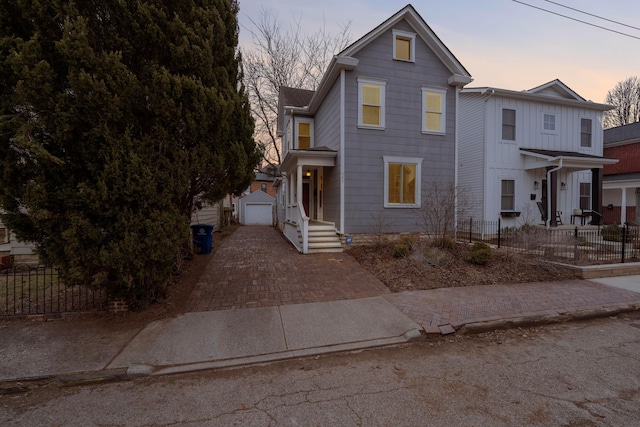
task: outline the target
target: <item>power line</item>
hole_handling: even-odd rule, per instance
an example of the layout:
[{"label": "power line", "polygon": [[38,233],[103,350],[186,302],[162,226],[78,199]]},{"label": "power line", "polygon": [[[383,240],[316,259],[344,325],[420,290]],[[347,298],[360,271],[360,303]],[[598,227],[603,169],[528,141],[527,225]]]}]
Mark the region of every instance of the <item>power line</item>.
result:
[{"label": "power line", "polygon": [[603,17],[598,15],[589,13],[584,11],[549,0],[544,0],[555,5],[569,9],[580,13],[590,16],[603,20],[623,26],[637,30],[640,30],[640,28]]},{"label": "power line", "polygon": [[552,14],[568,19],[588,25],[608,31],[621,35],[640,40],[640,37],[618,31],[605,27],[575,18],[565,15],[546,9],[536,6],[517,0],[511,0],[520,4]]}]

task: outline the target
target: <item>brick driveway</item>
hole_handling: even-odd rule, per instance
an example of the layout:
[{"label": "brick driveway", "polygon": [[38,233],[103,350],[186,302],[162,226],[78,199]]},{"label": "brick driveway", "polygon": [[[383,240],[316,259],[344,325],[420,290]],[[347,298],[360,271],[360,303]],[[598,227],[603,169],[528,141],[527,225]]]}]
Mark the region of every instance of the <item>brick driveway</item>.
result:
[{"label": "brick driveway", "polygon": [[301,255],[283,236],[276,228],[267,226],[244,226],[238,228],[234,233],[222,241],[201,279],[196,285],[188,302],[188,311],[206,311],[228,309],[265,307],[291,304],[330,301],[380,296],[390,292],[388,288],[364,269],[351,257],[343,253]]}]

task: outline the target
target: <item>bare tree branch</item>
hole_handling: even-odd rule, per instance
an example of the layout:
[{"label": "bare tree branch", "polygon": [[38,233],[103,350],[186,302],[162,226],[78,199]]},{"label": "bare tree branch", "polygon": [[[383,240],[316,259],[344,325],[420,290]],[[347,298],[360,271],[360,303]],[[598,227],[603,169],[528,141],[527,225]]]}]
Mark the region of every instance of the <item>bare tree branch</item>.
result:
[{"label": "bare tree branch", "polygon": [[271,165],[279,165],[282,160],[282,149],[277,133],[277,118],[278,98],[281,87],[291,87],[303,89],[316,90],[325,70],[333,55],[346,47],[350,39],[350,22],[342,26],[337,35],[327,32],[324,20],[321,28],[309,35],[305,35],[301,22],[301,16],[294,19],[288,30],[284,30],[277,16],[270,10],[262,9],[257,19],[250,19],[251,27],[245,29],[251,33],[253,45],[242,52],[245,75],[245,83],[251,104],[251,111],[255,120],[255,129],[254,138],[263,150],[264,161]]},{"label": "bare tree branch", "polygon": [[633,123],[640,121],[640,79],[637,77],[630,77],[625,80],[617,83],[616,86],[607,93],[605,102],[616,107],[612,110],[605,112],[603,126],[605,128],[611,128]]}]

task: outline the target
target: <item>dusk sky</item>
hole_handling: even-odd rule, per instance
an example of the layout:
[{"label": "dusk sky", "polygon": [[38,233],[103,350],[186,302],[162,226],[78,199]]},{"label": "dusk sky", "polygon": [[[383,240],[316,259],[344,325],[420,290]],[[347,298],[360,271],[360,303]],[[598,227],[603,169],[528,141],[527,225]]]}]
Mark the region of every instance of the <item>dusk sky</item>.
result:
[{"label": "dusk sky", "polygon": [[[529,89],[557,78],[586,99],[604,103],[606,93],[619,82],[631,76],[640,76],[640,30],[617,24],[559,6],[555,3],[635,27],[640,27],[640,0],[612,0],[604,2],[600,0],[521,0],[525,3],[633,36],[625,36],[539,10],[512,0],[424,0],[411,3],[421,16],[470,73],[475,80],[466,87],[488,86],[514,90]],[[316,1],[284,0],[239,0],[240,44],[245,46],[252,41],[246,27],[252,27],[249,18],[258,19],[262,8],[273,11],[279,18],[285,28],[299,17],[308,33],[313,33],[324,25],[329,32],[336,33],[341,25],[351,21],[351,41],[355,41],[406,5],[408,1],[388,0],[320,0]]]}]

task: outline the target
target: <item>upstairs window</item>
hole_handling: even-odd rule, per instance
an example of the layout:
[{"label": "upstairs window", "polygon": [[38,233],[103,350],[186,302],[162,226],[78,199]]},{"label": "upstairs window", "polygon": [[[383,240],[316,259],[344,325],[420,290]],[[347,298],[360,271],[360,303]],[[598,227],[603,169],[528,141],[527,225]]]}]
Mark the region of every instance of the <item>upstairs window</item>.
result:
[{"label": "upstairs window", "polygon": [[546,112],[543,116],[543,130],[546,131],[551,132],[555,132],[556,130],[556,116],[553,114],[546,114]]},{"label": "upstairs window", "polygon": [[515,180],[501,180],[501,211],[515,211]]},{"label": "upstairs window", "polygon": [[394,45],[393,48],[393,58],[402,61],[415,62],[415,34],[398,30],[393,30]]},{"label": "upstairs window", "polygon": [[313,145],[313,119],[296,118],[296,149],[310,149]]},{"label": "upstairs window", "polygon": [[358,79],[359,103],[359,118],[358,122],[360,127],[377,128],[384,128],[385,122],[385,82],[376,80],[364,79]]},{"label": "upstairs window", "polygon": [[444,134],[446,127],[445,106],[446,108],[446,92],[445,90],[422,87],[422,132],[427,133],[435,133]]},{"label": "upstairs window", "polygon": [[516,110],[503,108],[502,111],[502,140],[515,141],[516,133]]},{"label": "upstairs window", "polygon": [[385,207],[419,207],[420,203],[421,169],[422,158],[405,158],[384,156],[385,193],[384,198],[384,203]]},{"label": "upstairs window", "polygon": [[592,147],[592,119],[587,119],[581,118],[581,138],[580,147]]}]

